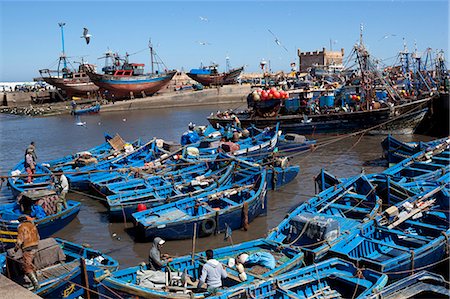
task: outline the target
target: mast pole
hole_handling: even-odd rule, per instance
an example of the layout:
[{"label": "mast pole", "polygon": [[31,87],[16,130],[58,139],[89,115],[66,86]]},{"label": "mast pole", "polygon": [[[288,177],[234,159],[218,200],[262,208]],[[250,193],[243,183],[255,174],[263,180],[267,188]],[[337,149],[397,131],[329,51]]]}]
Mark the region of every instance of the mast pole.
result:
[{"label": "mast pole", "polygon": [[59,27],[60,25],[61,31],[62,49],[62,54],[60,59],[64,60],[63,61],[64,69],[67,69],[67,65],[65,52],[64,37],[64,26],[67,25],[63,22],[58,23]]},{"label": "mast pole", "polygon": [[149,43],[148,45],[150,50],[151,66],[151,73],[154,74],[154,66],[153,47],[151,42],[151,38],[149,39]]}]

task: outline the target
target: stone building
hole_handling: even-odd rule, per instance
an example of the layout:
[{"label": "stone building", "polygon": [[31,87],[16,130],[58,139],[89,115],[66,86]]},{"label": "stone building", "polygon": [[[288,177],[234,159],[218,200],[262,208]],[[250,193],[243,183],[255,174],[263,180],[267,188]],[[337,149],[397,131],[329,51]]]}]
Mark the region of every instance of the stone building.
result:
[{"label": "stone building", "polygon": [[315,65],[322,66],[338,65],[342,65],[343,61],[344,54],[344,50],[342,47],[340,51],[328,51],[323,47],[322,51],[306,52],[302,52],[299,48],[297,52],[299,59],[299,72],[305,72],[309,68]]}]

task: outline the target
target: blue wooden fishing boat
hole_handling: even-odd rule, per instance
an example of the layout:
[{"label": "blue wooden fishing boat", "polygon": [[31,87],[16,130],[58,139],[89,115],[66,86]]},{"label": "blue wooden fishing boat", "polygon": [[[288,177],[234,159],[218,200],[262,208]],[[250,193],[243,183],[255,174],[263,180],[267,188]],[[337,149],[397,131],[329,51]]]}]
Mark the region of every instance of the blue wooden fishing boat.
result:
[{"label": "blue wooden fishing boat", "polygon": [[310,139],[305,138],[305,136],[291,133],[283,134],[278,138],[277,148],[278,153],[285,154],[290,154],[307,151],[313,149],[316,143],[316,140]]},{"label": "blue wooden fishing boat", "polygon": [[425,180],[434,180],[440,177],[444,174],[449,171],[450,156],[449,143],[445,140],[436,145],[418,153],[409,158],[404,160],[384,171],[382,174],[390,177],[394,180],[401,182]]},{"label": "blue wooden fishing boat", "polygon": [[100,104],[96,104],[89,107],[75,110],[71,113],[73,113],[73,115],[77,115],[92,114],[99,113],[101,108]]},{"label": "blue wooden fishing boat", "polygon": [[437,145],[448,140],[448,138],[440,139],[427,142],[403,142],[389,135],[381,142],[384,156],[389,163],[397,163],[414,155],[429,148]]},{"label": "blue wooden fishing boat", "polygon": [[370,221],[355,230],[329,250],[331,254],[345,258],[361,266],[366,266],[389,275],[390,279],[397,279],[414,273],[415,269],[432,265],[442,260],[449,245],[450,227],[449,223],[450,217],[447,212],[449,208],[449,198],[441,193],[443,186],[438,186],[431,191],[406,200],[385,210],[384,214],[375,220]]},{"label": "blue wooden fishing boat", "polygon": [[256,282],[246,287],[235,290],[231,290],[219,297],[222,299],[253,298],[270,299],[289,299],[296,298],[300,299],[313,298],[366,298],[371,295],[380,291],[387,283],[388,279],[387,275],[380,274],[370,269],[359,269],[350,263],[340,259],[333,258],[310,266],[290,271],[275,277],[271,280],[260,283]]},{"label": "blue wooden fishing boat", "polygon": [[[113,271],[117,270],[118,266],[118,262],[109,256],[98,251],[65,240],[49,238],[41,240],[34,261],[34,263],[37,268],[37,277],[41,287],[35,293],[44,298],[77,298],[86,296],[86,288],[97,290],[97,283],[93,280],[97,273],[104,270]],[[8,252],[8,256],[2,269],[4,274],[21,285],[28,286],[30,283],[23,275],[20,262],[21,252],[17,255],[12,252]],[[84,277],[83,266],[86,270],[87,278]]]},{"label": "blue wooden fishing boat", "polygon": [[[273,152],[277,144],[279,135],[281,135],[278,124],[276,126],[262,130],[253,127],[243,130],[239,128],[232,127],[222,128],[220,131],[220,135],[202,139],[199,143],[191,144],[183,151],[183,156],[188,159],[192,159],[211,160],[215,158],[220,151],[236,157],[246,157],[247,160],[258,161],[263,159]],[[221,139],[223,137],[230,140],[235,140],[232,142],[222,142]],[[193,146],[199,150],[192,151]],[[233,138],[233,134],[242,137],[237,137]]]},{"label": "blue wooden fishing boat", "polygon": [[[41,238],[45,238],[49,237],[69,224],[77,215],[80,209],[81,203],[69,200],[67,202],[67,207],[58,213],[47,215],[42,218],[35,219],[34,222],[38,229],[39,234]],[[0,246],[3,251],[15,245],[17,234],[17,230],[19,223],[17,218],[24,213],[20,210],[20,206],[16,203],[12,203],[8,204],[4,204],[0,206]]]},{"label": "blue wooden fishing boat", "polygon": [[[107,196],[146,189],[151,189],[156,186],[160,186],[171,183],[174,185],[182,185],[200,176],[206,176],[221,177],[221,170],[227,166],[225,162],[221,163],[225,167],[215,167],[214,162],[185,163],[185,161],[179,161],[184,166],[176,171],[176,164],[168,165],[166,164],[158,169],[152,169],[151,173],[147,173],[144,169],[137,169],[132,167],[118,171],[94,174],[90,177],[90,182],[92,190],[106,198]],[[169,166],[172,171],[167,171]]]},{"label": "blue wooden fishing boat", "polygon": [[54,189],[53,188],[51,177],[52,173],[50,169],[41,164],[37,164],[35,169],[35,173],[31,183],[27,183],[27,173],[25,167],[23,159],[10,172],[10,176],[8,179],[8,185],[10,186],[13,198],[16,198],[20,193],[32,190]]},{"label": "blue wooden fishing boat", "polygon": [[91,163],[87,165],[68,170],[66,175],[70,183],[71,188],[85,191],[89,190],[91,176],[96,172],[108,172],[111,170],[133,167],[143,167],[145,163],[147,163],[155,159],[161,155],[163,150],[158,148],[156,145],[155,139],[154,139],[136,148],[136,144],[140,144],[140,141],[133,145],[133,149],[127,152],[122,146],[122,149],[117,151],[115,155],[109,155],[96,162]]},{"label": "blue wooden fishing boat", "polygon": [[445,280],[443,276],[427,271],[422,271],[411,275],[391,284],[384,288],[379,292],[369,297],[371,299],[402,299],[425,298],[431,298],[435,299],[442,298],[449,298],[450,294],[450,287],[448,281]]},{"label": "blue wooden fishing boat", "polygon": [[[209,163],[209,169],[205,171],[202,169],[200,175],[196,175],[197,165],[191,165],[186,168],[182,167],[178,170],[173,170],[162,176],[153,176],[148,179],[138,180],[130,183],[120,184],[124,189],[106,197],[106,202],[111,220],[127,218],[137,211],[138,205],[143,205],[147,208],[152,208],[161,204],[173,202],[189,197],[197,196],[206,192],[211,192],[221,186],[227,186],[231,183],[232,178],[239,169],[234,161],[229,160],[218,163]],[[132,187],[135,183],[136,186],[143,185],[143,188]]]},{"label": "blue wooden fishing boat", "polygon": [[[368,178],[373,179],[380,178],[383,182],[387,178],[391,181],[400,183],[403,185],[408,182],[427,181],[435,181],[443,178],[441,177],[450,171],[450,154],[449,147],[450,139],[438,139],[440,140],[431,141],[432,146],[428,146],[425,150],[420,151],[416,153],[409,158],[403,159],[402,161],[380,173],[367,175]],[[338,185],[348,179],[345,178],[339,178],[322,169],[319,175],[315,176],[316,190],[322,191],[332,186]]]},{"label": "blue wooden fishing boat", "polygon": [[[114,150],[109,141],[114,138],[107,133],[104,133],[105,142],[99,145],[82,152],[89,152],[92,156],[98,160],[103,156],[111,154]],[[60,158],[45,162],[44,164],[48,164],[50,169],[64,170],[60,168],[68,164],[73,165],[75,160],[80,156],[79,152],[74,154],[68,155]]]},{"label": "blue wooden fishing boat", "polygon": [[[201,272],[200,268],[206,261],[204,253],[175,258],[157,274],[162,275],[162,279],[150,281],[142,278],[150,273],[145,265],[123,269],[112,273],[108,276],[103,276],[99,286],[100,298],[107,298],[120,296],[124,298],[195,298],[215,297],[204,290],[196,291],[194,286],[188,286],[179,281],[179,277],[175,278],[172,276],[179,276],[178,273],[186,273],[192,280],[196,279],[198,281]],[[256,281],[269,279],[269,278],[302,266],[303,254],[295,249],[262,239],[258,239],[240,244],[214,249],[214,258],[220,262],[225,268],[228,274],[227,278],[223,280],[223,289],[218,292],[225,294],[228,289],[238,289]],[[246,267],[247,280],[243,281],[238,277],[239,273],[236,267],[228,267],[229,258],[234,258],[243,252],[248,254],[260,252],[270,253],[275,259],[276,263],[275,267],[271,269],[258,265]],[[173,275],[163,275],[170,271]]]},{"label": "blue wooden fishing boat", "polygon": [[268,190],[276,190],[285,185],[289,183],[295,179],[300,171],[300,167],[297,165],[284,166],[280,166],[266,165],[265,168],[267,172],[267,186]]},{"label": "blue wooden fishing boat", "polygon": [[383,200],[377,195],[376,187],[364,174],[356,177],[349,179],[337,186],[327,189],[291,211],[280,224],[269,232],[268,239],[274,241],[300,248],[305,252],[305,258],[309,261],[316,261],[322,258],[327,252],[331,246],[346,237],[349,232],[370,219],[374,219],[382,207]]},{"label": "blue wooden fishing boat", "polygon": [[256,167],[241,170],[235,173],[236,178],[233,183],[210,192],[163,205],[144,211],[132,214],[133,221],[140,236],[146,238],[160,237],[164,239],[183,239],[192,238],[194,231],[194,225],[198,226],[197,232],[198,236],[208,236],[214,233],[222,232],[229,228],[234,230],[245,226],[260,214],[265,213],[267,206],[266,190],[267,192],[266,171]]}]

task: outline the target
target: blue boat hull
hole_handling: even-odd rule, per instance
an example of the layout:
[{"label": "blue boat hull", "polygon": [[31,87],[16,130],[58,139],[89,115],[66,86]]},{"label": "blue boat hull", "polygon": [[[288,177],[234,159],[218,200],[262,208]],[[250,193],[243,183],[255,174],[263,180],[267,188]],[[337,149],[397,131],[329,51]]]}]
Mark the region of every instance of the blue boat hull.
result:
[{"label": "blue boat hull", "polygon": [[[69,208],[61,212],[61,213],[46,217],[42,219],[35,220],[38,230],[41,239],[47,238],[52,236],[53,234],[67,226],[72,220],[76,218],[79,212],[81,207],[81,203],[76,203],[72,201]],[[3,251],[14,246],[15,242],[15,234],[11,235],[10,233],[17,233],[18,222],[13,224],[9,223],[6,226],[5,223],[0,222],[0,237],[3,241],[1,243],[1,247]]]}]

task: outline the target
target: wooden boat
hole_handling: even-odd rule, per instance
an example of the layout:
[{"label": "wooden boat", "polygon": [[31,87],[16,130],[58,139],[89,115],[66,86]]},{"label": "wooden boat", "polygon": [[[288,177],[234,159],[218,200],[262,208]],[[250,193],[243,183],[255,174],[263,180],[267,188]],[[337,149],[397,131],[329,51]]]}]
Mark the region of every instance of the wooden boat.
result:
[{"label": "wooden boat", "polygon": [[[121,169],[121,171],[113,171],[105,173],[101,173],[93,174],[89,180],[92,191],[106,198],[108,196],[146,189],[169,184],[178,185],[183,189],[183,185],[190,185],[185,182],[191,181],[200,176],[206,176],[221,177],[220,173],[220,169],[215,169],[213,174],[213,168],[210,167],[213,162],[201,162],[190,165],[186,162],[185,166],[177,170],[167,171],[163,171],[164,166],[159,169],[152,169],[148,174],[145,169],[136,169],[131,167],[127,169]],[[176,164],[173,164],[168,167],[175,167]]]},{"label": "wooden boat", "polygon": [[[49,237],[69,224],[77,215],[80,210],[81,204],[71,200],[67,200],[67,208],[58,213],[51,214],[39,219],[35,219],[34,222],[38,229],[39,234],[41,238],[45,238]],[[17,234],[17,230],[19,223],[17,218],[25,213],[20,211],[20,206],[16,203],[11,203],[7,204],[0,205],[0,246],[3,251],[15,245]],[[35,201],[40,199],[43,197],[56,196],[54,192],[49,192],[42,190],[31,195],[22,193],[22,197],[35,197],[31,199]]]},{"label": "wooden boat", "polygon": [[[44,298],[79,298],[79,296],[86,296],[86,287],[95,291],[97,287],[94,278],[97,272],[105,270],[112,271],[117,270],[118,266],[118,262],[110,257],[96,250],[84,247],[74,243],[60,239],[49,238],[40,241],[39,248],[33,263],[37,266],[37,277],[40,283],[40,288],[35,293]],[[6,260],[6,265],[7,269],[2,273],[21,285],[30,285],[24,278],[21,269],[21,263],[15,258],[11,258],[17,255],[10,253]],[[40,257],[41,254],[46,254],[46,259]],[[86,268],[86,277],[84,274],[83,268]]]},{"label": "wooden boat", "polygon": [[[316,133],[342,133],[362,130],[380,126],[372,131],[386,131],[402,133],[412,133],[422,120],[428,110],[427,107],[432,98],[427,98],[419,100],[399,104],[393,107],[386,107],[378,109],[350,112],[344,112],[303,116],[305,115],[280,115],[272,117],[266,117],[254,116],[249,112],[239,112],[235,113],[243,126],[255,125],[257,127],[261,128],[273,126],[279,122],[282,132],[309,135]],[[221,115],[213,115],[208,117],[208,121],[214,126],[220,125],[224,126],[234,120],[230,118],[225,118]]]},{"label": "wooden boat", "polygon": [[424,298],[432,298],[436,299],[440,298],[444,299],[450,297],[450,287],[448,282],[440,275],[426,271],[420,271],[391,284],[369,297],[371,299],[401,299]]},{"label": "wooden boat", "polygon": [[61,73],[57,71],[46,69],[39,70],[41,76],[44,81],[49,84],[64,91],[69,99],[73,96],[84,96],[93,95],[100,89],[90,79],[85,70],[87,66],[82,64],[77,71],[71,71],[67,68]]},{"label": "wooden boat", "polygon": [[[214,258],[220,262],[226,269],[228,276],[223,282],[224,289],[218,294],[225,294],[228,289],[238,289],[250,284],[260,279],[264,280],[299,267],[300,267],[303,260],[303,254],[295,249],[262,239],[255,240],[231,246],[220,248],[214,250]],[[211,296],[204,290],[196,291],[194,288],[177,283],[176,279],[163,279],[162,283],[157,283],[152,287],[139,283],[141,280],[139,276],[147,270],[147,266],[137,266],[113,272],[108,276],[103,276],[99,287],[99,291],[105,298],[117,296],[139,298],[203,298]],[[272,254],[276,260],[276,264],[275,268],[271,270],[261,266],[256,266],[246,269],[247,281],[241,281],[238,277],[239,272],[233,267],[228,267],[228,262],[229,258],[234,258],[241,253],[252,253],[254,252],[267,252]],[[198,280],[200,273],[199,269],[206,261],[204,253],[175,258],[168,266],[163,268],[162,273],[170,271],[186,272],[190,277]]]},{"label": "wooden boat", "polygon": [[10,186],[12,194],[14,199],[21,193],[26,191],[37,190],[54,189],[51,178],[52,173],[49,168],[48,168],[42,164],[36,164],[35,175],[31,183],[27,183],[27,173],[25,167],[23,159],[10,172],[11,177],[8,180],[8,185]]},{"label": "wooden boat", "polygon": [[242,170],[235,173],[236,178],[232,184],[217,189],[213,191],[155,207],[145,211],[134,213],[132,217],[139,235],[146,239],[158,236],[164,239],[184,239],[191,238],[194,233],[194,224],[198,227],[197,234],[201,237],[224,231],[228,228],[234,230],[246,225],[259,215],[265,213],[267,206],[266,190],[267,192],[266,171],[259,168],[245,169],[245,174]]},{"label": "wooden boat", "polygon": [[[221,138],[228,135],[233,135],[234,132],[238,133],[244,130],[237,128],[230,128],[222,129],[219,136],[213,137],[206,137],[197,143],[188,145],[183,152],[183,156],[187,159],[212,160],[216,158],[218,152],[223,152],[236,157],[244,157],[248,160],[259,161],[267,157],[275,148],[278,142],[278,138],[281,134],[277,123],[274,127],[261,130],[254,127],[250,127],[246,129],[248,136],[242,136],[236,142],[232,142],[232,146],[228,143],[219,141]],[[194,147],[198,149],[193,155],[191,152]]]},{"label": "wooden boat", "polygon": [[433,180],[441,176],[448,171],[450,160],[450,139],[445,139],[434,146],[428,148],[414,155],[410,158],[406,159],[384,171],[383,174],[390,177],[394,180],[401,182],[425,180]]},{"label": "wooden boat", "polygon": [[291,211],[280,224],[269,232],[268,239],[302,249],[305,253],[305,258],[309,261],[316,261],[322,259],[332,245],[345,238],[347,234],[371,219],[375,219],[382,208],[382,204],[389,199],[400,201],[417,194],[393,184],[378,188],[377,184],[363,175],[348,179],[336,186],[328,188]]},{"label": "wooden boat", "polygon": [[[440,209],[448,209],[448,197],[444,197],[439,200],[440,196],[433,196],[432,201],[437,201],[428,212],[414,206],[411,211],[389,220],[391,209],[386,211],[385,217],[379,220],[378,223],[374,220],[363,225],[331,248],[330,253],[363,266],[388,274],[391,279],[398,279],[414,273],[415,269],[431,265],[442,260],[446,254],[446,249],[450,244],[448,240],[450,235],[449,222],[449,215],[440,211]],[[417,218],[412,218],[411,214],[416,212]],[[419,202],[430,203],[424,199]],[[424,214],[420,218],[419,212]],[[400,205],[395,206],[399,209]]]},{"label": "wooden boat", "polygon": [[[102,157],[110,155],[114,149],[109,141],[114,138],[110,134],[104,133],[105,142],[99,145],[82,152],[89,152],[92,156],[98,160],[102,159]],[[62,167],[68,165],[73,165],[75,159],[79,158],[79,152],[74,154],[68,155],[61,158],[56,159],[42,163],[49,165],[50,169],[58,170]]]},{"label": "wooden boat", "polygon": [[92,114],[99,113],[101,108],[99,103],[90,107],[79,109],[76,110],[72,112],[74,116],[75,115]]},{"label": "wooden boat", "polygon": [[[435,181],[443,178],[441,177],[450,171],[450,151],[449,149],[450,139],[438,139],[440,140],[431,141],[429,146],[413,155],[409,158],[405,159],[393,166],[392,166],[381,173],[366,175],[371,179],[375,179],[380,178],[381,182],[387,180],[390,181],[400,183],[405,187],[407,182],[412,182],[411,189],[417,181]],[[333,186],[338,185],[348,179],[346,178],[339,178],[322,169],[319,175],[315,176],[316,190],[322,191]],[[380,182],[375,182],[375,184],[379,184]]]},{"label": "wooden boat", "polygon": [[[156,159],[158,157],[163,154],[161,149],[158,148],[154,139],[142,145],[140,140],[133,143],[131,147],[127,151],[127,147],[124,142],[122,146],[116,147],[114,151],[90,162],[86,165],[77,166],[77,164],[66,166],[67,175],[72,189],[85,190],[89,190],[90,186],[90,178],[96,172],[108,172],[109,170],[113,171],[117,169],[132,167],[142,167],[144,164]],[[57,171],[64,171],[61,169]]]},{"label": "wooden boat", "polygon": [[152,95],[164,87],[169,83],[176,73],[176,71],[172,71],[159,74],[139,75],[134,72],[135,68],[143,67],[143,64],[130,64],[128,69],[122,70],[118,70],[111,74],[99,74],[89,70],[87,73],[92,82],[99,87],[105,90],[107,90],[117,98],[122,97],[129,97],[130,94],[137,95],[145,94],[146,97]]},{"label": "wooden boat", "polygon": [[171,172],[165,177],[153,177],[149,180],[136,181],[129,183],[121,184],[124,189],[106,197],[106,202],[111,219],[118,219],[129,218],[131,214],[137,211],[138,204],[147,208],[152,208],[167,203],[178,201],[190,196],[197,196],[223,186],[228,186],[232,178],[238,170],[235,163],[231,163],[223,167],[223,166],[210,172],[205,172],[199,176],[191,176],[190,171]]},{"label": "wooden boat", "polygon": [[436,146],[446,140],[448,138],[440,139],[428,142],[408,142],[410,143],[403,142],[389,135],[381,142],[384,156],[389,163],[397,163],[412,156],[417,153],[425,150],[430,147]]},{"label": "wooden boat", "polygon": [[219,73],[217,69],[218,65],[214,64],[207,67],[203,67],[199,69],[191,69],[189,73],[186,73],[187,76],[205,86],[218,85],[222,86],[220,85],[236,84],[240,75],[245,67],[243,67],[232,69],[225,73]]},{"label": "wooden boat", "polygon": [[387,275],[381,274],[369,269],[359,269],[350,263],[340,259],[333,258],[310,266],[290,271],[286,273],[276,276],[272,279],[258,284],[257,282],[251,285],[227,292],[218,298],[224,299],[253,298],[270,299],[274,298],[283,299],[299,298],[297,299],[316,298],[366,298],[383,289],[387,283],[388,279]]},{"label": "wooden boat", "polygon": [[43,69],[39,70],[40,75],[45,82],[57,88],[64,90],[68,98],[75,96],[83,96],[95,94],[99,89],[89,78],[86,72],[86,68],[93,68],[93,65],[85,64],[82,57],[82,60],[77,71],[69,69],[69,65],[67,61],[67,57],[65,53],[64,40],[64,29],[65,23],[58,23],[61,29],[62,47],[62,53],[59,58],[57,70]]},{"label": "wooden boat", "polygon": [[103,67],[104,74],[96,73],[93,68],[87,69],[86,73],[94,84],[108,92],[108,97],[118,98],[123,97],[148,96],[152,95],[167,85],[178,71],[154,71],[154,64],[160,65],[156,61],[157,56],[154,52],[152,45],[149,45],[152,64],[151,67],[151,73],[147,74],[144,74],[144,64],[132,63],[128,63],[128,53],[124,59],[119,58],[116,54],[106,53],[104,59],[113,59],[112,65]]},{"label": "wooden boat", "polygon": [[306,151],[312,149],[316,145],[316,140],[312,139],[308,139],[302,135],[287,133],[288,134],[283,134],[278,138],[277,147],[278,153],[283,154],[289,154]]}]

